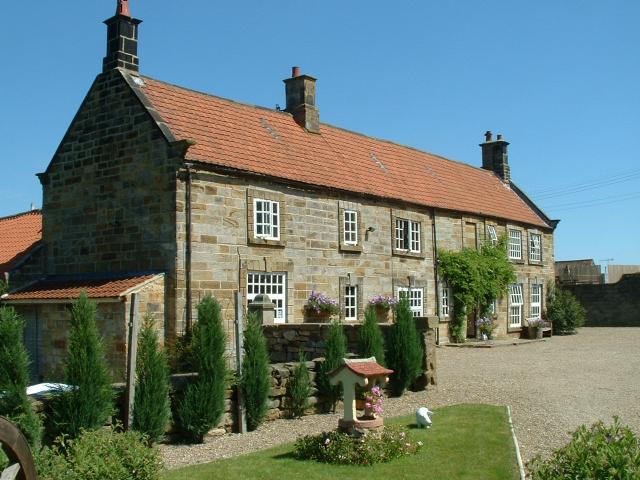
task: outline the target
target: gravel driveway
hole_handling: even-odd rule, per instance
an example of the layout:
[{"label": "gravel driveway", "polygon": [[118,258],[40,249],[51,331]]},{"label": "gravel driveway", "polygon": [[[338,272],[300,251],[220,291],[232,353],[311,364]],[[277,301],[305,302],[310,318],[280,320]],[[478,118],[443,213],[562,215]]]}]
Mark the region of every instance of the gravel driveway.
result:
[{"label": "gravel driveway", "polygon": [[[582,328],[577,335],[515,346],[503,346],[489,349],[443,347],[438,349],[438,386],[426,392],[409,393],[401,399],[390,399],[386,402],[385,415],[393,416],[414,412],[418,406],[436,407],[461,403],[483,403],[499,405],[511,405],[514,424],[524,461],[539,453],[544,455],[567,442],[570,432],[583,423],[590,424],[600,419],[609,423],[613,415],[620,415],[621,421],[640,433],[640,328]],[[267,423],[254,432],[244,435],[226,435],[204,445],[186,446],[160,446],[168,468],[211,461],[257,450],[293,440],[302,433],[313,433],[335,428],[338,415],[316,415],[297,420],[281,420]]]}]

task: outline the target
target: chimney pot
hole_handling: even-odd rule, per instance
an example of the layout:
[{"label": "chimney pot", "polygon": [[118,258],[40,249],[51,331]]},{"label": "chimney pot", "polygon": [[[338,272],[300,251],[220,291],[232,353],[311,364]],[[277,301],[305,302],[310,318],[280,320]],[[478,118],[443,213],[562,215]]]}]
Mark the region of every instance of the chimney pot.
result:
[{"label": "chimney pot", "polygon": [[492,132],[490,131],[486,131],[484,135],[485,135],[485,140],[486,142],[490,142],[492,139]]},{"label": "chimney pot", "polygon": [[130,17],[131,17],[131,15],[129,5],[129,0],[118,0],[117,11],[116,9],[116,14],[125,16]]},{"label": "chimney pot", "polygon": [[295,66],[293,67],[292,68],[292,78],[294,78],[300,76],[300,67],[296,66]]},{"label": "chimney pot", "polygon": [[497,140],[502,140],[502,136],[503,138],[502,134],[498,134],[497,136]]}]

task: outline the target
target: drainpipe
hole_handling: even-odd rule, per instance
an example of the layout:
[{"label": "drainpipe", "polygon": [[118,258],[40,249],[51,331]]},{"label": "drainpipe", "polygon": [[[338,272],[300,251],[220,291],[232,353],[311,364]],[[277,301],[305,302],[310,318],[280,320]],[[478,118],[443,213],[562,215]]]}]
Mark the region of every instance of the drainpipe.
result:
[{"label": "drainpipe", "polygon": [[191,233],[192,227],[191,189],[192,181],[192,164],[186,163],[185,207],[186,226],[185,239],[185,288],[186,292],[185,305],[186,310],[185,327],[185,334],[187,338],[191,337],[193,324],[192,313],[192,298],[191,277],[192,267],[191,263],[192,257],[192,237]]},{"label": "drainpipe", "polygon": [[[437,243],[436,220],[436,210],[434,207],[432,210],[432,228],[434,269],[436,297],[437,314],[440,319],[442,306],[441,303],[441,294],[439,274],[439,268],[437,250]],[[439,328],[436,328],[436,344],[439,344]]]}]

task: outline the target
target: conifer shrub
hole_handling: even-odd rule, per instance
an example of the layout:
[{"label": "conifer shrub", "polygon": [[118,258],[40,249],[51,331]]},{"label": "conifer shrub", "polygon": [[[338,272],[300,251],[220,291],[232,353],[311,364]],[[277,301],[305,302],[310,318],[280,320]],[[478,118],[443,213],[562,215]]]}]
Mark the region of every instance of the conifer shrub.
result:
[{"label": "conifer shrub", "polygon": [[257,315],[253,313],[247,316],[247,324],[244,334],[244,357],[240,385],[246,410],[247,426],[249,430],[255,430],[263,421],[267,411],[269,394],[271,387],[271,381],[269,356],[261,322]]},{"label": "conifer shrub", "polygon": [[161,441],[170,420],[171,414],[169,394],[170,394],[169,370],[166,352],[160,347],[158,334],[153,317],[149,313],[144,318],[138,341],[138,351],[136,369],[137,383],[135,391],[132,428],[146,435],[150,443]]},{"label": "conifer shrub", "polygon": [[311,377],[307,366],[305,354],[300,352],[299,360],[288,382],[286,396],[287,406],[290,418],[300,418],[309,406],[309,397],[312,390]]},{"label": "conifer shrub", "polygon": [[191,360],[198,375],[187,387],[183,397],[177,408],[176,416],[179,425],[187,440],[202,444],[205,434],[219,423],[224,413],[225,399],[226,375],[225,349],[226,337],[223,325],[220,305],[217,300],[210,296],[206,296],[198,305],[198,320],[193,329],[191,348]]},{"label": "conifer shrub", "polygon": [[379,324],[374,306],[370,305],[365,309],[365,320],[358,333],[358,354],[363,358],[375,357],[377,361],[380,365],[385,365],[384,338]]},{"label": "conifer shrub", "polygon": [[333,386],[329,383],[328,373],[340,366],[347,352],[347,339],[343,329],[343,325],[339,322],[332,322],[329,327],[325,344],[325,358],[319,369],[317,377],[317,384],[320,392],[329,402],[332,411],[335,413],[337,404],[342,395],[342,388],[341,384]]},{"label": "conifer shrub", "polygon": [[2,279],[0,279],[0,296],[8,292],[9,288],[8,284]]},{"label": "conifer shrub", "polygon": [[103,344],[95,322],[96,304],[89,299],[84,291],[79,298],[72,304],[71,319],[68,341],[67,356],[64,363],[64,381],[71,388],[57,391],[51,402],[51,419],[54,432],[76,438],[83,430],[95,430],[105,425],[114,409],[112,384],[105,357]]},{"label": "conifer shrub", "polygon": [[41,418],[33,409],[30,401],[26,394],[26,390],[29,380],[29,366],[30,362],[28,353],[23,342],[23,335],[25,326],[24,322],[12,307],[0,307],[0,393],[0,415],[4,416],[13,422],[23,433],[34,451],[39,449],[43,431]]},{"label": "conifer shrub", "polygon": [[558,289],[553,289],[549,296],[549,300],[547,304],[547,319],[552,322],[552,327],[554,335],[564,335],[575,334],[578,327],[582,327],[585,322],[586,313],[584,308],[578,301],[572,293],[566,290]]},{"label": "conifer shrub", "polygon": [[386,360],[388,368],[394,370],[390,380],[391,394],[401,396],[404,392],[421,373],[423,353],[420,339],[410,307],[408,299],[402,298],[396,309],[396,320],[390,330],[388,339]]}]

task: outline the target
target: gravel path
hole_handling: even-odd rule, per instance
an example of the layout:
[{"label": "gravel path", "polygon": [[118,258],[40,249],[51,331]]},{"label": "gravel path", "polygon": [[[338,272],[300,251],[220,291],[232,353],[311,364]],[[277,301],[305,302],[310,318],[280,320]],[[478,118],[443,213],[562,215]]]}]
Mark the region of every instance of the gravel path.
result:
[{"label": "gravel path", "polygon": [[[387,399],[384,415],[392,416],[412,413],[420,406],[436,407],[461,403],[483,403],[499,405],[511,405],[514,425],[525,463],[536,454],[548,455],[552,449],[566,444],[570,432],[583,423],[590,424],[600,419],[609,423],[613,415],[619,415],[622,421],[640,434],[640,328],[584,328],[576,335],[516,346],[490,348],[438,348],[438,386],[426,392],[409,393],[400,399]],[[316,433],[336,427],[338,415],[314,415],[298,420],[279,420],[265,424],[256,431],[243,435],[232,434],[217,438],[208,444],[189,446],[164,445],[160,447],[168,469],[225,458],[293,441],[301,434]]]}]

